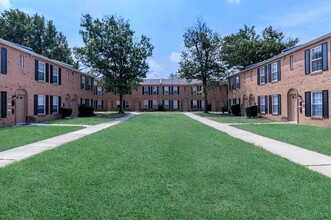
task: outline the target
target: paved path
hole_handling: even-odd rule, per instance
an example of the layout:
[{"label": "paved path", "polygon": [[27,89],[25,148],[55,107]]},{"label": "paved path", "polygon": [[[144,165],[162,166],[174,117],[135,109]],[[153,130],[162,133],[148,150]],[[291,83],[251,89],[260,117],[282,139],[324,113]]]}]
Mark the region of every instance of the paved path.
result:
[{"label": "paved path", "polygon": [[69,142],[73,141],[102,130],[118,124],[140,114],[138,113],[131,113],[127,116],[94,126],[88,127],[84,129],[58,136],[30,144],[8,150],[6,151],[0,152],[0,167],[3,167],[14,162],[25,159],[32,156],[40,153],[47,150],[53,149],[62,145]]},{"label": "paved path", "polygon": [[293,145],[265,137],[246,131],[233,127],[227,124],[223,124],[191,113],[184,113],[188,116],[202,123],[228,134],[229,135],[262,148],[274,154],[278,155],[295,163],[304,166],[309,169],[320,173],[331,178],[331,157]]}]

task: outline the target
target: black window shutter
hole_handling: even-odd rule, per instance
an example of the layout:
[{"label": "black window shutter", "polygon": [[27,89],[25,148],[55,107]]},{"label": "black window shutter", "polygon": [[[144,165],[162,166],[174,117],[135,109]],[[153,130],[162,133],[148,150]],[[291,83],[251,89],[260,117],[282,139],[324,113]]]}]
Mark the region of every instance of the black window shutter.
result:
[{"label": "black window shutter", "polygon": [[236,86],[235,88],[236,85],[235,84],[235,78],[230,79],[232,80],[232,90],[235,90]]},{"label": "black window shutter", "polygon": [[263,97],[265,98],[265,113],[269,112],[268,111],[268,96]]},{"label": "black window shutter", "polygon": [[272,114],[273,113],[272,108],[272,97],[273,96],[269,95],[269,114]]},{"label": "black window shutter", "polygon": [[83,78],[82,74],[80,78],[81,78],[81,89],[84,89]]},{"label": "black window shutter", "polygon": [[260,98],[262,97],[258,96],[258,113],[260,113],[261,112],[260,107]]},{"label": "black window shutter", "polygon": [[93,91],[93,87],[94,81],[95,80],[91,79],[91,86],[90,91]]},{"label": "black window shutter", "polygon": [[49,82],[49,65],[50,64],[46,63],[46,74],[45,72],[46,77],[44,78],[46,78],[46,82]]},{"label": "black window shutter", "polygon": [[50,83],[53,83],[53,65],[50,65]]},{"label": "black window shutter", "polygon": [[311,117],[311,92],[305,92],[305,116],[307,117]]},{"label": "black window shutter", "polygon": [[277,61],[277,79],[278,81],[281,80],[281,65],[280,61],[281,60]]},{"label": "black window shutter", "polygon": [[140,87],[142,88],[142,95],[144,95],[145,86]]},{"label": "black window shutter", "polygon": [[179,96],[180,93],[180,86],[177,86],[177,92]]},{"label": "black window shutter", "polygon": [[281,96],[279,93],[278,98],[278,114],[281,115]]},{"label": "black window shutter", "polygon": [[45,99],[45,106],[46,112],[45,110],[47,116],[49,113],[49,97],[47,94],[45,97],[46,101]]},{"label": "black window shutter", "polygon": [[257,85],[260,85],[260,68],[258,68],[257,71]]},{"label": "black window shutter", "polygon": [[38,95],[34,95],[34,115],[38,115]]},{"label": "black window shutter", "polygon": [[58,99],[58,114],[61,107],[62,107],[61,96],[59,96]]},{"label": "black window shutter", "polygon": [[88,77],[85,77],[85,89],[84,87],[85,91],[88,87]]},{"label": "black window shutter", "polygon": [[59,68],[58,71],[59,78],[58,79],[58,84],[61,85],[61,77],[62,79],[61,74],[61,68]]},{"label": "black window shutter", "polygon": [[329,118],[329,110],[328,95],[328,90],[324,90],[322,91],[323,99],[323,103],[322,101],[323,109],[323,118]]},{"label": "black window shutter", "polygon": [[163,85],[163,91],[162,95],[164,95],[164,90],[165,90]]},{"label": "black window shutter", "polygon": [[1,118],[6,118],[7,116],[7,92],[1,92]]},{"label": "black window shutter", "polygon": [[327,44],[328,46],[327,42],[326,42],[322,44],[322,70],[324,71],[328,70],[328,49]]},{"label": "black window shutter", "polygon": [[177,101],[178,105],[178,109],[182,108],[180,106],[180,101],[179,100]]},{"label": "black window shutter", "polygon": [[238,85],[238,89],[240,89],[240,83],[241,79],[240,81],[240,76],[238,76],[239,81]]},{"label": "black window shutter", "polygon": [[268,64],[268,72],[267,70],[268,74],[268,82],[269,82],[273,81],[271,79],[271,64]]},{"label": "black window shutter", "polygon": [[191,109],[193,109],[193,100],[191,100]]},{"label": "black window shutter", "polygon": [[265,76],[264,83],[267,83],[268,81],[268,77],[269,79],[267,72],[267,65],[264,66],[264,70]]},{"label": "black window shutter", "polygon": [[101,103],[102,104],[102,108],[103,110],[104,103],[103,99]]},{"label": "black window shutter", "polygon": [[231,91],[231,79],[228,79],[228,90]]},{"label": "black window shutter", "polygon": [[239,97],[238,99],[238,103],[240,106],[241,102],[241,99]]},{"label": "black window shutter", "polygon": [[39,61],[37,60],[35,60],[35,80],[38,81],[39,79],[38,69],[39,67]]},{"label": "black window shutter", "polygon": [[308,50],[305,50],[305,75],[309,75],[310,73],[310,49],[306,49]]},{"label": "black window shutter", "polygon": [[50,114],[53,114],[53,96],[50,96]]},{"label": "black window shutter", "polygon": [[1,73],[3,74],[7,74],[7,49],[5,48],[1,48]]}]

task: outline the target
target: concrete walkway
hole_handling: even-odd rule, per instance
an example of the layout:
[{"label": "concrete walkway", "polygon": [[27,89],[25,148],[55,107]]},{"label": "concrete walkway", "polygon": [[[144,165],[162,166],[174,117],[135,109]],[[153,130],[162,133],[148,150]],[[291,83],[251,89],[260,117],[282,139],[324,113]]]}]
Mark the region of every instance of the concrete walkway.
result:
[{"label": "concrete walkway", "polygon": [[124,117],[100,124],[94,126],[88,127],[84,129],[58,136],[30,144],[8,150],[6,151],[0,152],[0,167],[3,167],[14,162],[19,161],[40,153],[48,150],[53,149],[62,145],[76,140],[86,136],[92,134],[120,123],[139,115],[139,113],[130,113],[129,115]]},{"label": "concrete walkway", "polygon": [[320,173],[326,176],[331,178],[331,157],[293,145],[265,137],[249,132],[233,127],[227,124],[223,124],[191,113],[186,113],[184,114],[202,123],[228,134],[229,135],[262,148],[272,153],[282,157],[291,161],[295,163],[303,166],[309,169]]}]

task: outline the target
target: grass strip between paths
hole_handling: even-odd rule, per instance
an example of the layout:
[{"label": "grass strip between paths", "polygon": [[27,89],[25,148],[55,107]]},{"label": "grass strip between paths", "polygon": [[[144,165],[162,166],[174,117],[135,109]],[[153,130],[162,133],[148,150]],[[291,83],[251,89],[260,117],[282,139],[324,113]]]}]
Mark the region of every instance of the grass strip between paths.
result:
[{"label": "grass strip between paths", "polygon": [[143,114],[121,124],[104,130],[13,165],[0,169],[0,219],[120,219],[328,219],[331,215],[330,195],[331,191],[331,180],[319,174],[312,172],[254,146],[238,140],[180,114]]},{"label": "grass strip between paths", "polygon": [[112,120],[126,116],[127,116],[127,114],[111,113],[100,113],[95,116],[91,117],[81,117],[66,119],[57,119],[48,121],[45,123],[52,124],[69,124],[88,125],[95,125],[110,121]]},{"label": "grass strip between paths", "polygon": [[237,116],[225,115],[221,114],[205,113],[197,113],[195,114],[208,119],[213,120],[217,122],[224,123],[266,123],[275,122],[275,121],[270,119],[264,118],[250,118]]}]

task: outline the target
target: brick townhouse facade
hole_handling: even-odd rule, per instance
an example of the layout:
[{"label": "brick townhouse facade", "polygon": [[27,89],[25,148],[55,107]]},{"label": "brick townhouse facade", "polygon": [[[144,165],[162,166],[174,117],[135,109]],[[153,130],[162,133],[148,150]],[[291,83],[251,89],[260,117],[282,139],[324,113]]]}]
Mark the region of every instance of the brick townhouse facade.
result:
[{"label": "brick townhouse facade", "polygon": [[94,94],[93,90],[93,78],[75,69],[71,66],[61,62],[50,59],[35,53],[29,48],[10,42],[0,39],[0,50],[1,48],[0,58],[0,126],[43,121],[59,117],[59,107],[69,107],[73,109],[73,116],[78,116],[78,106],[81,100],[87,101],[93,103]]},{"label": "brick townhouse facade", "polygon": [[[189,111],[202,110],[204,105],[203,96],[201,95],[202,87],[202,82],[198,81],[187,82],[185,79],[145,79],[136,90],[132,91],[132,93],[123,96],[123,102],[122,104],[125,110],[130,111],[157,111],[161,105],[164,111]],[[102,87],[96,87],[96,94],[99,94],[100,98],[96,100],[96,109],[98,110],[116,111],[119,107],[119,96],[111,93],[103,93]],[[227,85],[222,85],[209,90],[208,95],[208,102],[211,106],[211,111],[220,111],[221,106],[226,105],[227,101]]]},{"label": "brick townhouse facade", "polygon": [[246,69],[228,77],[229,90],[228,99],[229,105],[236,104],[240,104],[242,109],[242,115],[245,115],[245,107],[257,104],[259,114],[271,118],[296,122],[302,124],[308,124],[324,126],[331,126],[330,113],[330,98],[331,82],[330,57],[331,33],[330,33],[304,44],[285,50],[280,54],[265,61],[246,67]]}]

